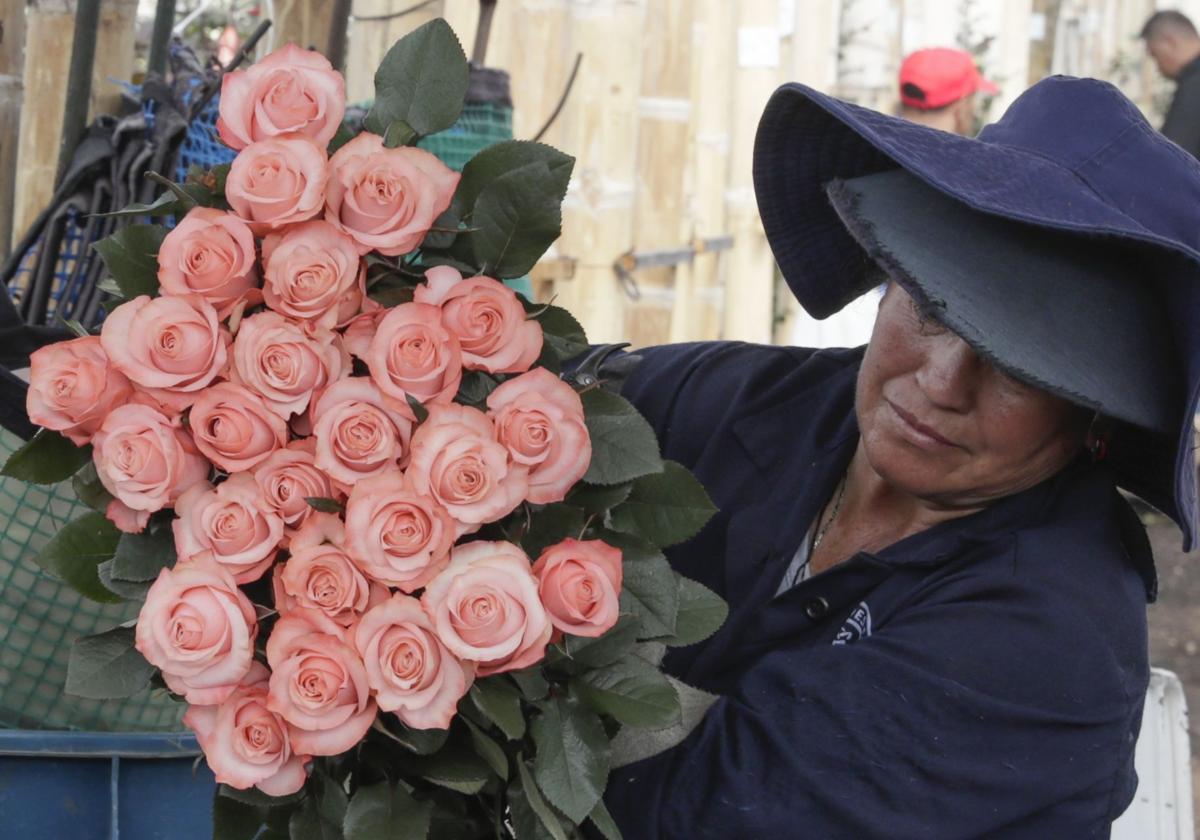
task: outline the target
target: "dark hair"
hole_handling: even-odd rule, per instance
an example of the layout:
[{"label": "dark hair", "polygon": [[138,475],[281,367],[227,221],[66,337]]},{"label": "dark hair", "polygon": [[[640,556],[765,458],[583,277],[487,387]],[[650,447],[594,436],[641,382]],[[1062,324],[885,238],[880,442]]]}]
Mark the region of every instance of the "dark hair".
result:
[{"label": "dark hair", "polygon": [[1195,26],[1187,16],[1178,11],[1170,10],[1156,12],[1148,18],[1140,33],[1140,39],[1149,40],[1159,37],[1169,31],[1174,31],[1184,33],[1194,37],[1200,36]]}]

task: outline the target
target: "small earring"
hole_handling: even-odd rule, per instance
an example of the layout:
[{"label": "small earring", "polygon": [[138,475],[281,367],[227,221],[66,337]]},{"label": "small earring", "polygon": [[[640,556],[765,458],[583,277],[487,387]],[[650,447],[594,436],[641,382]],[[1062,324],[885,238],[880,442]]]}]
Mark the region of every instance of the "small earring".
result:
[{"label": "small earring", "polygon": [[1093,462],[1103,461],[1108,456],[1108,443],[1103,421],[1098,411],[1094,416],[1086,434],[1085,446]]}]

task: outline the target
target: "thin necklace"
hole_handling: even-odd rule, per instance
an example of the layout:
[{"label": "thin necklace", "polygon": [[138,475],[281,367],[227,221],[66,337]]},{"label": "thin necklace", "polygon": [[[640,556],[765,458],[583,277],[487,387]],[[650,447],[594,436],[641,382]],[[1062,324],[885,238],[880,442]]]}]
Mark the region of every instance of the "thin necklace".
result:
[{"label": "thin necklace", "polygon": [[832,510],[829,517],[824,524],[820,526],[813,539],[810,550],[810,554],[818,548],[823,538],[838,515],[845,493],[847,481],[845,476],[842,477],[839,488]]}]

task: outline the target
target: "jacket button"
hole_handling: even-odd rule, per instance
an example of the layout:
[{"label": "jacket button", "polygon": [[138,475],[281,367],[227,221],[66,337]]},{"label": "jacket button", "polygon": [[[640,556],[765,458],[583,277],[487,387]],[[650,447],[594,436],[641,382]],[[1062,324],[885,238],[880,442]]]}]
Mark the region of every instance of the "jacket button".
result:
[{"label": "jacket button", "polygon": [[829,609],[829,605],[826,599],[822,597],[816,597],[805,602],[803,606],[803,610],[806,616],[811,620],[817,620],[825,616]]}]

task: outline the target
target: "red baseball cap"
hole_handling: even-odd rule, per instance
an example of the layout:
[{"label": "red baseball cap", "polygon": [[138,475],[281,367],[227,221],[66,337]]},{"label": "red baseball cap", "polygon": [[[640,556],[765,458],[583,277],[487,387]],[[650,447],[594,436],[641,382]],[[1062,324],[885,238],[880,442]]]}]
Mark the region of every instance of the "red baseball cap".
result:
[{"label": "red baseball cap", "polygon": [[980,75],[972,55],[964,50],[945,48],[931,48],[915,51],[905,58],[900,68],[899,77],[901,100],[907,106],[924,110],[940,109],[978,90],[993,95],[1000,91],[997,86]]}]

